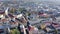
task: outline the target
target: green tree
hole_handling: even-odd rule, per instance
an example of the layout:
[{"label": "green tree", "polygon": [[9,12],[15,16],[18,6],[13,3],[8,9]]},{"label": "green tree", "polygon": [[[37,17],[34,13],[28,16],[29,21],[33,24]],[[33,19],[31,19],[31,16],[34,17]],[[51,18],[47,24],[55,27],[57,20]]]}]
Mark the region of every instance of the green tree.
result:
[{"label": "green tree", "polygon": [[27,12],[28,11],[24,8],[19,8],[18,10],[23,13],[23,12]]},{"label": "green tree", "polygon": [[13,8],[10,10],[10,13],[14,13],[16,10],[17,9]]}]

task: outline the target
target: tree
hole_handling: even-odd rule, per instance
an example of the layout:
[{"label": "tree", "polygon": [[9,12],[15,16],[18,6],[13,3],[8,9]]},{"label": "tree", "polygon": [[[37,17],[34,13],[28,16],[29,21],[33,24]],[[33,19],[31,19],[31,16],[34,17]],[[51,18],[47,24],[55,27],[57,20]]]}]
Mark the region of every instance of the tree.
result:
[{"label": "tree", "polygon": [[10,10],[10,13],[14,13],[16,10],[17,9],[13,8]]},{"label": "tree", "polygon": [[24,8],[19,8],[19,11],[22,13],[26,13],[28,11]]}]

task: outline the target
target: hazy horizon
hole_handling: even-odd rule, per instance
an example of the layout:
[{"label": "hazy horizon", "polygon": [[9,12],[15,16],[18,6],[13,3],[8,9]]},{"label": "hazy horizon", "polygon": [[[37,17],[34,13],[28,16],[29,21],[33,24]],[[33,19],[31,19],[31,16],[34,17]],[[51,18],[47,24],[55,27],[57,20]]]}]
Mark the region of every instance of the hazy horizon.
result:
[{"label": "hazy horizon", "polygon": [[56,2],[60,3],[60,0],[0,0],[1,1],[23,1],[32,2],[36,2],[45,1]]},{"label": "hazy horizon", "polygon": [[[21,0],[24,1],[60,1],[60,0]],[[20,1],[18,0],[0,0],[1,1]]]}]

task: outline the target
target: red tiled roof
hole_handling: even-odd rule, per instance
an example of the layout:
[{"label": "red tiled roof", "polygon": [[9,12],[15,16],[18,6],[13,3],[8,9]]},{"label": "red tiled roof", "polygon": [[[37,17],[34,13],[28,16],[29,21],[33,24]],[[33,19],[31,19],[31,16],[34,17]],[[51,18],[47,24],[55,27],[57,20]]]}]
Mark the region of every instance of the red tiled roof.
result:
[{"label": "red tiled roof", "polygon": [[3,22],[8,21],[6,19],[2,19],[2,21],[5,21]]}]

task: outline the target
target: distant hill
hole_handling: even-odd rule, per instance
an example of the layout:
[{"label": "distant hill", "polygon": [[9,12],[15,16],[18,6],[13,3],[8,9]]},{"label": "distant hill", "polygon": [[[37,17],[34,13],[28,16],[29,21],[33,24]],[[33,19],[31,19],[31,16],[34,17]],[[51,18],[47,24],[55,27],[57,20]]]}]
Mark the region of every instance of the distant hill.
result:
[{"label": "distant hill", "polygon": [[0,0],[1,1],[19,1],[30,2],[41,2],[45,1],[50,2],[55,2],[60,3],[60,0]]},{"label": "distant hill", "polygon": [[60,3],[60,0],[0,0],[1,1],[5,1],[3,2],[7,1],[12,2],[10,1],[14,2],[12,1],[22,2],[20,1],[25,2],[46,2],[44,1],[49,2],[54,2],[58,4]]},{"label": "distant hill", "polygon": [[60,0],[0,0],[1,1],[32,1],[30,2],[35,1],[35,2],[38,1],[60,1]]}]

